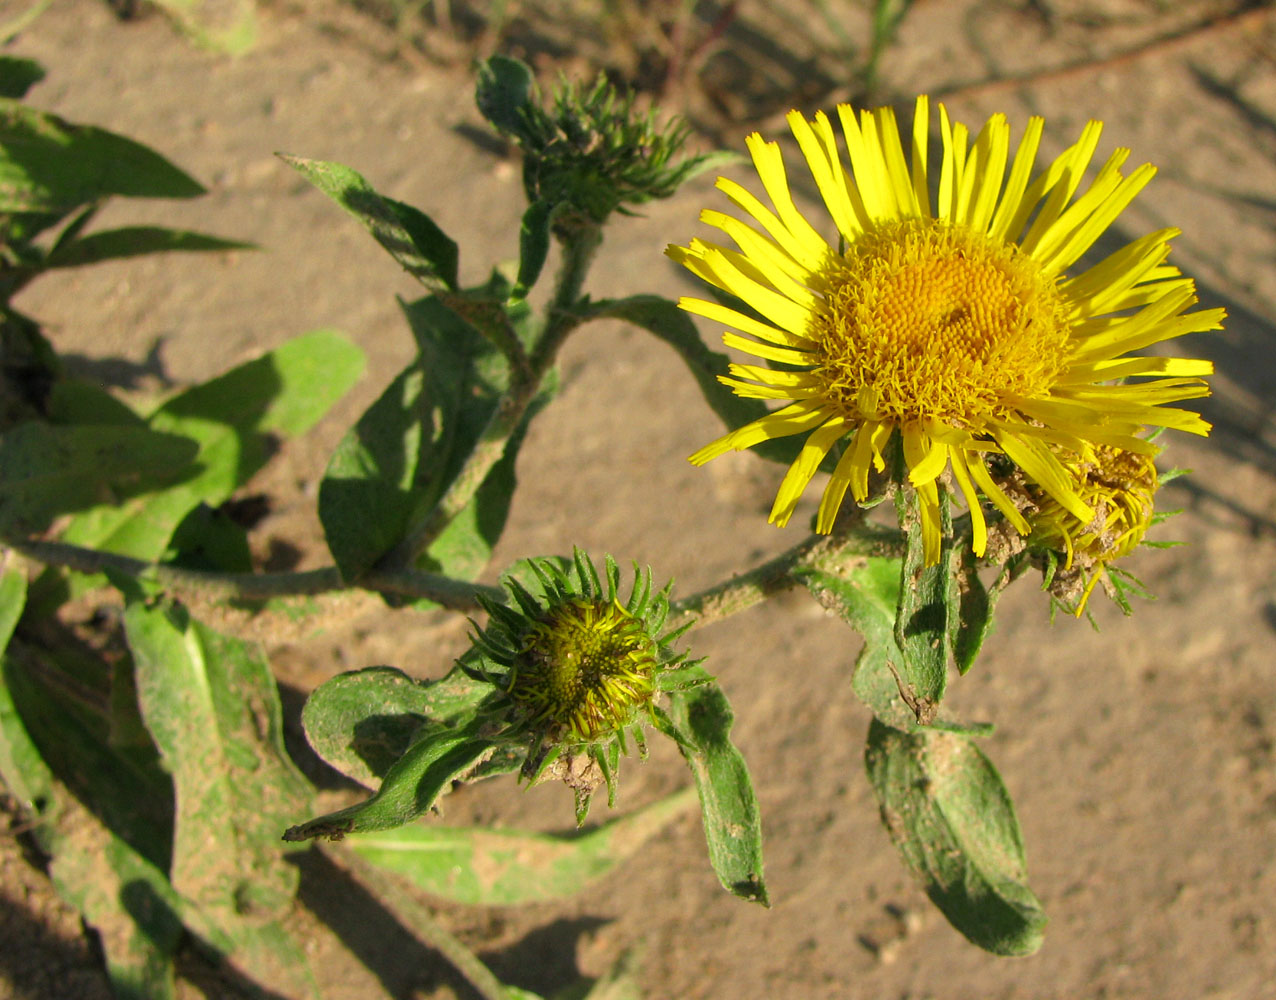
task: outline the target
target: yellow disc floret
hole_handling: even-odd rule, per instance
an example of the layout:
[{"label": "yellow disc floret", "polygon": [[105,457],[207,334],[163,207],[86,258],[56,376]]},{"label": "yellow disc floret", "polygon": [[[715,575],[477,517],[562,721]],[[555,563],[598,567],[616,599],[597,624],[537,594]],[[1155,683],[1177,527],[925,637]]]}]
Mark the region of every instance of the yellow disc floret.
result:
[{"label": "yellow disc floret", "polygon": [[513,671],[508,694],[526,713],[531,724],[545,728],[557,737],[577,742],[592,742],[632,723],[638,710],[652,701],[658,658],[656,646],[641,622],[615,601],[582,598],[556,605],[528,631]]},{"label": "yellow disc floret", "polygon": [[1009,412],[1008,398],[1044,394],[1067,361],[1069,329],[1064,301],[1039,264],[1015,246],[939,219],[904,219],[880,225],[859,238],[831,270],[822,306],[812,316],[809,335],[821,360],[814,370],[825,398],[850,419],[889,420],[902,424],[936,421],[958,428],[979,427],[982,418]]}]

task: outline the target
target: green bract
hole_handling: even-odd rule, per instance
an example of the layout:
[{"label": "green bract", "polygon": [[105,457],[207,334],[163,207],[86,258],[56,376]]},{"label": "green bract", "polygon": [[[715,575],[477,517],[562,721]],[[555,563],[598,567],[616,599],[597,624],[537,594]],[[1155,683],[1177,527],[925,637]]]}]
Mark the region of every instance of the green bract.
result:
[{"label": "green bract", "polygon": [[602,73],[589,87],[561,81],[547,110],[540,106],[529,68],[517,60],[497,56],[480,66],[477,100],[480,109],[493,125],[519,145],[524,155],[523,178],[528,202],[562,206],[556,228],[603,223],[615,211],[672,195],[685,180],[724,160],[720,153],[679,158],[690,130],[681,119],[658,125],[654,110],[641,115],[635,109],[632,95],[622,97]]},{"label": "green bract", "polygon": [[503,696],[486,713],[499,719],[504,728],[497,739],[516,741],[527,749],[522,775],[530,780],[558,777],[576,792],[578,819],[583,819],[592,793],[602,782],[607,784],[609,804],[614,804],[619,757],[627,753],[630,736],[645,757],[644,722],[657,724],[656,694],[708,678],[671,645],[690,625],[661,633],[669,611],[670,583],[653,594],[651,572],[636,569],[628,600],[620,603],[620,572],[612,556],[606,555],[602,579],[589,556],[577,548],[570,563],[545,558],[524,561],[526,584],[513,572],[501,580],[511,600],[508,605],[480,597],[490,617],[487,628],[475,630],[472,656],[458,664],[464,671],[497,687]]}]

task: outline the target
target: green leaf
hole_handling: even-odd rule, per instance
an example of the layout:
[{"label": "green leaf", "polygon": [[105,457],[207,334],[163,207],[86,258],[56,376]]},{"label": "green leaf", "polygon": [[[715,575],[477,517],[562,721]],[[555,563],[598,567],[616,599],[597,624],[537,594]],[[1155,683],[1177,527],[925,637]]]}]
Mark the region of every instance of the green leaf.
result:
[{"label": "green leaf", "polygon": [[[857,660],[852,677],[852,690],[880,721],[899,730],[910,732],[919,727],[916,714],[901,694],[903,682],[899,669],[904,658],[895,641],[894,632],[895,615],[899,600],[901,559],[870,556],[863,566],[839,577],[818,569],[801,568],[797,576],[822,606],[843,618],[864,637],[864,646]],[[929,724],[930,728],[987,736],[992,728],[986,724],[966,724],[935,718]]]},{"label": "green leaf", "polygon": [[[690,316],[669,300],[653,295],[636,295],[629,298],[599,302],[592,309],[592,315],[624,320],[649,331],[676,351],[697,383],[706,401],[728,430],[733,430],[767,415],[768,409],[762,401],[738,396],[718,380],[719,375],[727,375],[729,359],[726,355],[712,350],[706,346]],[[801,442],[786,438],[764,442],[750,449],[766,459],[787,464],[792,462],[801,446]]]},{"label": "green leaf", "polygon": [[[159,870],[167,870],[171,859],[173,795],[171,780],[161,769],[152,743],[121,742],[104,707],[110,705],[112,684],[99,654],[63,643],[50,650],[15,638],[4,656],[2,685],[43,768],[122,840]],[[126,658],[117,665],[118,670],[131,669]]]},{"label": "green leaf", "polygon": [[472,719],[455,729],[444,725],[432,726],[419,733],[405,754],[389,768],[378,791],[368,800],[288,829],[283,835],[286,841],[301,841],[317,837],[337,839],[352,833],[392,829],[409,823],[429,810],[443,792],[475,767],[497,745],[484,734],[488,725],[480,720]]},{"label": "green leaf", "polygon": [[[162,872],[116,836],[57,781],[29,735],[6,684],[0,682],[0,777],[33,823],[33,832],[42,852],[51,859],[48,870],[57,891],[99,935],[114,995],[132,1000],[166,1000],[174,995],[171,957],[181,937],[181,923],[177,916],[178,901]],[[0,639],[7,640],[5,626],[19,595],[14,581],[23,579],[12,571],[0,578]]]},{"label": "green leaf", "polygon": [[134,226],[96,232],[90,235],[59,244],[45,259],[44,268],[65,268],[154,253],[175,251],[200,252],[256,249],[255,244],[225,239],[196,232],[145,226]]},{"label": "green leaf", "polygon": [[380,195],[355,170],[337,163],[307,159],[286,154],[277,154],[358,220],[407,272],[431,290],[457,288],[458,247],[429,217],[415,208]]},{"label": "green leaf", "polygon": [[515,298],[525,298],[538,279],[548,256],[551,233],[551,223],[557,206],[543,200],[538,200],[529,205],[522,218],[519,237],[520,255],[517,279],[511,295]]},{"label": "green leaf", "polygon": [[59,378],[51,388],[46,403],[48,420],[54,424],[75,425],[111,425],[143,428],[147,426],[145,419],[99,384],[68,378]]},{"label": "green leaf", "polygon": [[[0,777],[8,791],[29,814],[38,815],[49,804],[53,794],[54,777],[29,736],[10,694],[4,675],[0,672]],[[7,648],[24,606],[26,595],[26,576],[17,570],[5,569],[0,575],[0,655]]]},{"label": "green leaf", "polygon": [[953,564],[953,551],[946,494],[941,490],[941,501],[943,542],[938,563],[929,567],[925,563],[922,527],[916,492],[910,488],[902,488],[895,493],[901,527],[906,531],[907,547],[901,570],[901,582],[894,626],[895,641],[902,655],[900,665],[901,693],[921,724],[926,726],[934,719],[946,688],[948,667],[958,623],[958,596]]},{"label": "green leaf", "polygon": [[147,421],[153,430],[175,433],[196,441],[199,449],[184,481],[163,491],[141,496],[125,503],[104,505],[74,517],[62,537],[68,542],[154,561],[162,556],[176,527],[198,503],[219,506],[269,459],[276,435],[292,436],[307,430],[350,388],[364,368],[363,353],[339,334],[320,330],[295,338],[263,356],[169,399]]},{"label": "green leaf", "polygon": [[268,663],[256,647],[219,634],[189,617],[180,605],[149,607],[132,596],[124,613],[125,632],[134,655],[139,706],[176,789],[177,812],[173,845],[172,883],[184,898],[193,901],[215,926],[234,937],[242,915],[251,913],[255,923],[264,923],[290,908],[296,886],[297,870],[283,861],[277,843],[288,818],[309,801],[309,787],[283,749],[281,713],[276,685]]},{"label": "green leaf", "polygon": [[318,511],[330,551],[345,581],[356,580],[403,537],[419,500],[414,494],[416,470],[424,450],[427,460],[435,445],[436,409],[428,404],[426,373],[418,362],[403,370],[341,440],[330,461],[318,490]]},{"label": "green leaf", "polygon": [[69,831],[56,839],[48,874],[62,898],[78,910],[86,923],[96,931],[103,949],[113,994],[118,1000],[167,1000],[175,996],[173,956],[184,933],[179,911],[182,903],[160,870],[136,853],[85,810],[76,805],[77,821],[63,823]]},{"label": "green leaf", "polygon": [[911,870],[921,879],[928,895],[954,927],[979,947],[999,955],[1028,955],[1041,946],[1047,917],[1026,882],[1026,868],[1021,834],[1010,797],[993,765],[966,736],[922,730],[907,734],[874,719],[870,726],[866,755],[867,768],[886,828]]},{"label": "green leaf", "polygon": [[961,564],[956,580],[959,590],[958,625],[953,648],[954,660],[961,675],[965,675],[973,665],[985,640],[992,630],[994,610],[999,591],[991,594],[980,579],[976,557],[966,545],[961,548]]},{"label": "green leaf", "polygon": [[107,196],[190,198],[204,193],[203,187],[159,154],[131,140],[102,129],[71,124],[56,116],[30,108],[8,98],[0,98],[0,212],[62,214]]},{"label": "green leaf", "polygon": [[[401,540],[408,529],[435,504],[461,470],[486,429],[509,382],[508,361],[479,332],[434,298],[428,297],[403,307],[420,348],[418,360],[398,377],[342,441],[320,485],[319,512],[333,557],[347,580],[356,579]],[[551,377],[506,445],[502,459],[491,469],[473,500],[430,545],[417,567],[472,581],[482,571],[506,521],[515,483],[515,463],[528,423],[551,396],[558,383]]]},{"label": "green leaf", "polygon": [[16,99],[22,98],[33,85],[43,79],[47,73],[40,64],[33,60],[14,56],[0,55],[0,97]]},{"label": "green leaf", "polygon": [[475,680],[457,668],[440,680],[425,682],[413,679],[398,669],[378,666],[341,674],[320,685],[307,699],[301,718],[308,741],[319,756],[343,774],[369,787],[383,779],[391,766],[409,750],[414,734],[426,723],[451,724],[463,716],[468,716],[494,690],[492,686]]},{"label": "green leaf", "polygon": [[97,506],[105,500],[116,502],[193,472],[191,465],[197,450],[195,443],[178,434],[162,433],[147,428],[105,424],[57,426],[38,421],[22,423],[0,435],[0,531],[26,533],[43,529],[56,515]]},{"label": "green leaf", "polygon": [[637,853],[648,841],[696,802],[696,792],[689,787],[636,812],[586,832],[556,835],[481,827],[455,828],[415,824],[391,831],[360,834],[349,838],[348,845],[370,862],[404,876],[425,892],[468,905],[515,905],[569,897]]},{"label": "green leaf", "polygon": [[710,861],[723,886],[738,897],[770,906],[762,872],[761,815],[744,758],[729,739],[734,717],[726,697],[716,685],[708,684],[672,694],[667,717],[679,735],[679,747],[690,767],[699,796]]},{"label": "green leaf", "polygon": [[496,55],[480,64],[477,72],[476,103],[481,113],[499,131],[515,136],[520,135],[525,127],[524,110],[530,103],[534,88],[534,81],[530,68],[518,59]]}]

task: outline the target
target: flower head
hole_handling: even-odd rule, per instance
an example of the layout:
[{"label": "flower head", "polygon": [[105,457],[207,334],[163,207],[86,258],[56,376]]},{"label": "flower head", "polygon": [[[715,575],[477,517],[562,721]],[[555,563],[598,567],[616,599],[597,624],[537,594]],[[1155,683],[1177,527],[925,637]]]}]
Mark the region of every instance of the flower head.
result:
[{"label": "flower head", "polygon": [[651,573],[635,571],[630,595],[623,604],[619,597],[619,569],[608,555],[602,580],[589,557],[577,549],[570,564],[545,558],[525,561],[527,586],[512,572],[501,580],[511,599],[509,605],[483,601],[490,618],[487,628],[476,631],[472,655],[461,667],[494,683],[504,696],[490,711],[503,720],[502,742],[521,744],[527,754],[523,774],[533,780],[547,775],[561,778],[576,791],[578,819],[583,820],[591,793],[605,781],[614,801],[616,772],[630,736],[645,754],[642,724],[657,721],[657,693],[706,681],[707,675],[670,645],[689,625],[662,634],[668,613],[671,584],[653,594]]},{"label": "flower head", "polygon": [[829,532],[848,490],[857,502],[868,499],[870,469],[884,470],[884,447],[898,432],[909,479],[919,496],[927,562],[939,560],[941,477],[956,483],[970,510],[973,550],[982,555],[989,536],[980,494],[1022,535],[1031,527],[988,470],[987,456],[1004,455],[1051,500],[1083,524],[1096,518],[1074,464],[1092,462],[1099,446],[1147,456],[1156,450],[1141,433],[1149,425],[1207,434],[1210,427],[1197,413],[1163,404],[1207,395],[1208,360],[1130,356],[1132,352],[1183,334],[1220,328],[1222,309],[1185,312],[1196,300],[1193,282],[1165,263],[1174,229],[1151,232],[1076,274],[1067,273],[1156,173],[1150,164],[1121,175],[1130,150],[1116,149],[1083,192],[1080,183],[1098,142],[1101,123],[1089,122],[1078,141],[1033,179],[1032,170],[1044,123],[1033,117],[1012,158],[1006,117],[993,115],[974,139],[939,106],[942,152],[937,179],[928,159],[929,101],[918,98],[907,158],[893,111],[837,109],[851,164],[845,169],[829,116],[787,118],[838,234],[835,247],[795,208],[779,146],[753,133],[746,142],[772,208],[726,177],[717,185],[754,224],[708,209],[700,218],[728,235],[737,249],[698,239],[667,251],[693,273],[741,300],[748,311],[692,297],[680,301],[684,309],[735,328],[723,341],[770,364],[733,364],[722,380],[738,394],[786,404],[692,454],[695,464],[775,438],[805,434],[807,439],[780,486],[769,520],[783,526],[826,456],[840,448],[818,510],[816,530]]},{"label": "flower head", "polygon": [[1065,455],[1061,460],[1073,476],[1082,499],[1096,513],[1087,521],[1082,521],[1040,489],[1029,489],[1027,500],[1037,508],[1027,515],[1031,528],[1027,546],[1048,556],[1047,586],[1054,598],[1079,617],[1097,583],[1109,579],[1110,564],[1132,552],[1140,543],[1155,518],[1154,497],[1160,483],[1153,456],[1098,445],[1087,460]]}]

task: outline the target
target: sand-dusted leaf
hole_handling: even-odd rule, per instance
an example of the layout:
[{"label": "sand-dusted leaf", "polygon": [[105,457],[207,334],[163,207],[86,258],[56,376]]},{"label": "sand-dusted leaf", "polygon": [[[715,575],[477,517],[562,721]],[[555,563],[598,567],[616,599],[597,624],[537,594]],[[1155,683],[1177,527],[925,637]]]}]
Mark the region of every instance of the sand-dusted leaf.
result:
[{"label": "sand-dusted leaf", "polygon": [[916,492],[909,487],[896,491],[896,504],[907,541],[907,547],[901,570],[901,582],[894,626],[895,642],[902,656],[900,663],[901,693],[923,726],[933,721],[946,688],[948,669],[959,620],[959,598],[953,566],[954,550],[950,542],[951,526],[946,494],[940,490],[943,540],[939,560],[935,565],[926,565],[922,524]]},{"label": "sand-dusted leaf", "polygon": [[62,214],[107,196],[188,198],[204,193],[203,187],[159,154],[134,141],[96,127],[75,125],[7,98],[0,98],[0,212]]},{"label": "sand-dusted leaf", "polygon": [[318,511],[332,555],[345,580],[355,580],[402,538],[419,501],[414,480],[423,449],[427,459],[435,446],[435,423],[441,410],[429,404],[427,374],[418,362],[403,370],[346,434],[331,458],[319,489]]},{"label": "sand-dusted leaf", "polygon": [[115,502],[192,474],[191,465],[198,449],[196,443],[177,433],[164,433],[148,428],[105,424],[56,426],[39,420],[17,425],[0,435],[0,530],[25,533],[44,529],[56,515],[94,507],[106,501]]},{"label": "sand-dusted leaf", "polygon": [[994,610],[999,591],[990,592],[979,577],[978,561],[968,546],[963,546],[960,555],[960,568],[957,574],[957,583],[959,591],[957,630],[953,644],[953,658],[960,674],[965,675],[973,665],[985,640],[992,631]]},{"label": "sand-dusted leaf", "polygon": [[377,792],[363,802],[290,828],[283,834],[286,841],[301,841],[317,837],[337,839],[351,833],[392,829],[405,825],[428,811],[452,783],[470,771],[497,746],[485,733],[485,723],[471,718],[458,726],[430,725],[419,730],[406,753],[389,768]]},{"label": "sand-dusted leaf", "polygon": [[[800,569],[797,575],[820,604],[843,618],[864,637],[864,645],[853,669],[852,686],[858,698],[884,723],[907,733],[919,727],[916,714],[901,694],[902,679],[899,665],[904,660],[894,638],[894,626],[899,597],[901,560],[893,557],[869,557],[862,567],[840,575],[809,568]],[[984,724],[964,724],[935,717],[929,724],[931,728],[987,736],[992,728]]]},{"label": "sand-dusted leaf", "polygon": [[639,851],[649,840],[696,803],[695,789],[687,788],[628,815],[587,831],[555,835],[504,829],[443,827],[417,823],[391,831],[354,835],[348,845],[370,862],[401,874],[428,893],[470,905],[514,905],[571,896]]},{"label": "sand-dusted leaf", "polygon": [[341,164],[279,154],[283,160],[298,171],[364,225],[381,246],[411,275],[431,290],[457,289],[458,247],[427,215],[413,207],[378,194],[358,172]]},{"label": "sand-dusted leaf", "polygon": [[309,787],[283,750],[281,714],[275,680],[261,651],[252,645],[219,634],[193,619],[178,605],[150,606],[130,593],[123,621],[135,664],[137,693],[142,714],[175,785],[177,802],[172,869],[173,885],[229,934],[237,914],[251,908],[262,923],[289,907],[296,885],[296,870],[281,859],[277,842],[288,820],[309,801]]},{"label": "sand-dusted leaf", "polygon": [[458,668],[436,681],[419,681],[393,667],[379,666],[340,674],[319,686],[308,698],[301,716],[308,741],[321,758],[347,776],[370,787],[383,779],[391,766],[407,752],[418,729],[426,723],[451,724],[468,715],[495,690],[492,685],[473,679]]},{"label": "sand-dusted leaf", "polygon": [[1022,838],[1010,797],[994,766],[966,735],[922,730],[906,733],[873,719],[869,731],[865,762],[886,828],[912,871],[921,879],[930,898],[957,930],[978,946],[999,955],[1027,955],[1041,946],[1047,916],[1027,884]]},{"label": "sand-dusted leaf", "polygon": [[297,337],[259,358],[170,398],[151,415],[147,425],[153,430],[181,435],[199,444],[191,475],[178,485],[119,504],[105,504],[74,517],[62,536],[65,541],[151,560],[162,556],[177,525],[201,502],[217,507],[268,460],[278,436],[292,436],[307,430],[350,388],[364,368],[363,353],[338,333],[322,330]]},{"label": "sand-dusted leaf", "polygon": [[[176,897],[161,870],[114,834],[59,783],[31,737],[4,678],[0,676],[0,779],[33,823],[32,831],[43,852],[50,858],[49,873],[59,893],[99,935],[115,996],[164,1000],[173,995],[172,955],[181,936]],[[21,574],[9,570],[0,577],[0,650],[6,645],[20,610],[25,581]]]},{"label": "sand-dusted leaf", "polygon": [[79,266],[110,260],[161,252],[181,251],[198,252],[255,249],[255,244],[226,239],[197,232],[150,226],[134,226],[101,231],[58,244],[45,260],[43,266],[49,268],[61,268]]},{"label": "sand-dusted leaf", "polygon": [[671,694],[667,718],[676,730],[679,747],[689,765],[698,792],[710,861],[724,888],[743,899],[769,905],[763,874],[760,812],[748,770],[742,755],[729,739],[734,717],[727,699],[716,684],[706,684]]}]

